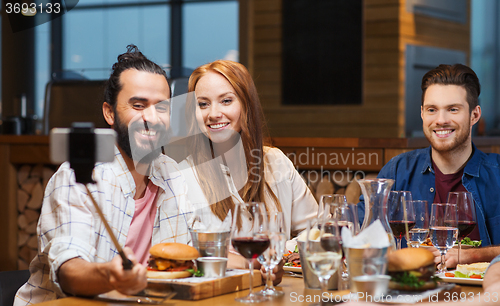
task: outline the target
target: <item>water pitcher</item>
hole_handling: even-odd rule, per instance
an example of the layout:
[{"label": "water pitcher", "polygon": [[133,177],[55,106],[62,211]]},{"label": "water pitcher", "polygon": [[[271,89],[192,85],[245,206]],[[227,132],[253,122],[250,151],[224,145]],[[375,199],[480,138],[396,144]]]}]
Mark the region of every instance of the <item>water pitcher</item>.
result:
[{"label": "water pitcher", "polygon": [[391,179],[365,179],[363,180],[357,180],[360,186],[364,197],[365,209],[365,214],[363,223],[361,228],[361,232],[363,230],[378,219],[380,220],[388,235],[391,245],[395,250],[395,242],[393,234],[388,222],[387,209],[387,202],[389,193],[391,188],[395,181]]}]

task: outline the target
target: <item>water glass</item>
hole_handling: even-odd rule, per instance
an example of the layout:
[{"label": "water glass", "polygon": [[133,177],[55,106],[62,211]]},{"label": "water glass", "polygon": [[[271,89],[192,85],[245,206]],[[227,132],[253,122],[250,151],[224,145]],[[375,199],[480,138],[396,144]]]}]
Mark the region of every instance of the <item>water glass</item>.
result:
[{"label": "water glass", "polygon": [[271,272],[274,268],[282,260],[285,250],[285,246],[287,238],[284,231],[284,219],[283,212],[269,212],[269,234],[270,246],[264,253],[257,258],[259,262],[264,268],[266,272],[266,287],[255,294],[268,297],[278,297],[284,295],[284,291],[279,291],[274,288],[271,278]]},{"label": "water glass", "polygon": [[427,201],[423,200],[415,200],[417,201],[412,201],[413,207],[415,214],[415,225],[410,231],[410,242],[412,247],[418,248],[425,241],[428,236],[429,230],[429,214],[428,205]]},{"label": "water glass", "polygon": [[443,203],[433,203],[431,209],[431,214],[429,226],[429,232],[432,244],[441,252],[441,263],[438,267],[438,273],[443,273],[447,271],[445,260],[445,256],[448,250],[454,245],[458,235],[457,208],[456,204]]}]

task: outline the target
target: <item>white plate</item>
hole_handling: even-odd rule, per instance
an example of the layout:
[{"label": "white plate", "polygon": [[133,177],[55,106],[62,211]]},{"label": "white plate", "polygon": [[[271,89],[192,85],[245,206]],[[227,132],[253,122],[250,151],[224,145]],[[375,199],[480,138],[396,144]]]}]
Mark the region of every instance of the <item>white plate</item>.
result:
[{"label": "white plate", "polygon": [[[483,279],[466,278],[454,277],[448,277],[444,276],[444,274],[445,273],[437,274],[437,276],[441,278],[444,282],[460,284],[471,285],[477,285],[481,286],[483,282]],[[449,271],[449,273],[454,273],[454,269],[453,271]]]},{"label": "white plate", "polygon": [[[461,248],[464,249],[472,248],[475,246],[469,245],[462,245]],[[428,248],[426,249],[433,247],[433,246],[420,245],[421,248]],[[458,249],[458,245],[454,245],[453,248]]]},{"label": "white plate", "polygon": [[122,294],[114,290],[109,292],[97,295],[95,299],[100,300],[114,302],[130,302],[140,304],[163,304],[163,302],[171,298],[175,295],[175,292],[167,293],[162,297],[154,297],[134,296],[130,296]]},{"label": "white plate", "polygon": [[301,267],[285,266],[283,267],[284,271],[288,271],[298,273],[302,273],[302,269]]}]

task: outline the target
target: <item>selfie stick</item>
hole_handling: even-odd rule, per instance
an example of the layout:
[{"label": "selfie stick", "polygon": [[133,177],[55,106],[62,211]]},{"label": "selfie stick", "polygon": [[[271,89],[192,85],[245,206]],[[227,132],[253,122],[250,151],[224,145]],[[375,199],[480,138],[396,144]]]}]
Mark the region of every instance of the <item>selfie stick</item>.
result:
[{"label": "selfie stick", "polygon": [[133,266],[132,262],[128,259],[114,234],[111,229],[100,208],[88,188],[87,183],[95,184],[92,178],[92,173],[95,163],[95,140],[94,127],[93,123],[88,123],[73,123],[69,137],[69,157],[70,167],[74,170],[76,182],[83,184],[108,233],[119,254],[122,259],[122,265],[125,270],[130,270]]}]

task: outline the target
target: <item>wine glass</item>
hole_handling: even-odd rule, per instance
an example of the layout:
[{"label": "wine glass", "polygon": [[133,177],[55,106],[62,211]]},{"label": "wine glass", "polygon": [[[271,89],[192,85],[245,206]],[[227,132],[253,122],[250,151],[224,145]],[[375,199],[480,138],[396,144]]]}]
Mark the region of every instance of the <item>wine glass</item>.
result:
[{"label": "wine glass", "polygon": [[[346,203],[346,196],[342,194],[325,194],[327,195],[322,195],[320,199],[318,211],[318,215],[317,216],[320,221],[323,217],[325,213],[325,206],[329,204],[330,204],[331,209],[342,204]],[[330,214],[334,211],[327,210],[326,213]]]},{"label": "wine glass", "polygon": [[307,232],[306,234],[307,238],[305,248],[305,255],[306,263],[316,276],[317,275],[321,285],[321,296],[325,296],[328,286],[328,281],[332,275],[336,272],[340,263],[342,249],[341,247],[340,236],[336,219],[329,217],[325,217],[321,223],[321,230],[318,230],[318,223],[321,221],[316,219],[308,220]]},{"label": "wine glass", "polygon": [[240,302],[254,303],[266,301],[266,297],[256,295],[252,293],[253,267],[253,260],[259,256],[269,247],[270,243],[268,232],[268,217],[264,203],[256,202],[248,203],[236,203],[231,232],[231,242],[233,246],[242,256],[248,260],[249,264],[250,277],[249,286],[249,292],[248,296],[234,299]]},{"label": "wine glass", "polygon": [[429,226],[429,232],[432,244],[441,252],[441,263],[438,267],[438,273],[443,273],[447,272],[445,260],[445,256],[448,250],[453,247],[458,235],[457,208],[456,204],[442,203],[433,203],[431,207],[431,214]]},{"label": "wine glass", "polygon": [[[353,212],[348,204],[344,203],[332,209],[334,212],[332,217],[336,220],[339,230],[339,240],[342,244],[341,235],[342,228],[347,228],[354,236],[357,221]],[[348,289],[349,285],[349,278],[347,262],[346,258],[344,253],[342,251],[342,258],[340,268],[338,275],[338,290],[344,290]]]},{"label": "wine glass", "polygon": [[352,212],[354,216],[354,230],[353,234],[356,235],[360,232],[360,224],[359,220],[357,207],[357,203],[350,203],[346,204],[348,205]]},{"label": "wine glass", "polygon": [[401,249],[401,243],[402,237],[406,235],[415,225],[415,215],[412,203],[412,197],[410,191],[391,191],[389,195],[388,202],[388,218],[390,226],[397,243],[397,250]]},{"label": "wine glass", "polygon": [[471,192],[449,192],[448,197],[448,203],[457,205],[457,211],[458,233],[458,246],[457,263],[460,264],[461,241],[467,236],[475,229],[476,225],[476,218],[474,202]]},{"label": "wine glass", "polygon": [[418,248],[426,239],[429,233],[429,216],[428,205],[427,201],[423,200],[417,200],[412,202],[415,214],[415,225],[410,231],[410,238],[411,246]]},{"label": "wine glass", "polygon": [[274,267],[279,264],[283,256],[285,250],[285,246],[287,238],[284,229],[284,217],[283,212],[269,212],[269,234],[270,246],[265,252],[258,257],[259,263],[265,268],[266,274],[266,285],[264,289],[255,294],[270,297],[278,297],[284,295],[284,291],[279,291],[274,288],[271,278],[271,272]]}]

